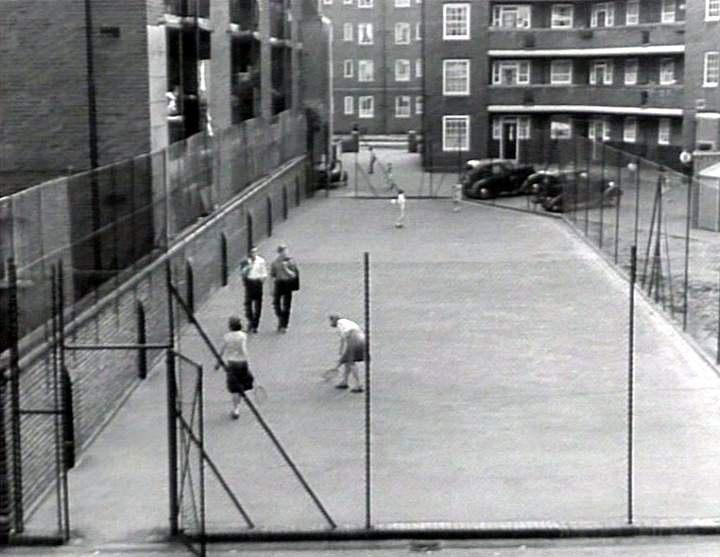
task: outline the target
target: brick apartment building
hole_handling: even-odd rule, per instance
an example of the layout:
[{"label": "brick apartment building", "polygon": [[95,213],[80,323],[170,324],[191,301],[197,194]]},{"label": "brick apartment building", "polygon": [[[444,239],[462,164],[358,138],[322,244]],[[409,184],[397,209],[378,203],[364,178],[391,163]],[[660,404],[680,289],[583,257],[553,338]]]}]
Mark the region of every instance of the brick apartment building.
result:
[{"label": "brick apartment building", "polygon": [[7,190],[36,184],[38,175],[45,177],[103,165],[160,148],[205,129],[221,129],[254,117],[270,118],[285,110],[303,111],[310,98],[329,86],[325,69],[306,68],[316,78],[302,91],[299,79],[301,65],[322,56],[323,31],[315,1],[261,0],[3,0],[0,12],[0,100],[0,113],[3,124],[0,133],[0,172]]},{"label": "brick apartment building", "polygon": [[494,157],[540,161],[549,144],[582,135],[676,167],[682,148],[718,148],[718,67],[720,3],[716,0],[637,0],[589,1],[525,0],[519,1],[479,0],[424,2],[426,58],[425,166],[456,167],[458,159]]},{"label": "brick apartment building", "polygon": [[334,116],[335,131],[347,134],[356,124],[362,133],[377,134],[398,134],[421,129],[423,105],[423,82],[421,0],[318,0],[322,13],[332,21],[333,32]]}]

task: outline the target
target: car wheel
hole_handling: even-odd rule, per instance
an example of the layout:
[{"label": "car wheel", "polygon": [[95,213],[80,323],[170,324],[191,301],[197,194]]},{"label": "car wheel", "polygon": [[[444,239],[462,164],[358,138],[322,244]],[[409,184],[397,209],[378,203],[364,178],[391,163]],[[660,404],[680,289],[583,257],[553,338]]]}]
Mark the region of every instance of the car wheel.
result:
[{"label": "car wheel", "polygon": [[479,199],[489,199],[493,196],[491,190],[486,187],[481,187],[477,190]]}]

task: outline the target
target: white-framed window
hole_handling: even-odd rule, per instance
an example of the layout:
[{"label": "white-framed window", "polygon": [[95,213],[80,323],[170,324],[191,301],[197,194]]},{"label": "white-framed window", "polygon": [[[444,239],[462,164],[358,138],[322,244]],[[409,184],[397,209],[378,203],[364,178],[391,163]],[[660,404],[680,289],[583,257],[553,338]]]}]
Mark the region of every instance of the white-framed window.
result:
[{"label": "white-framed window", "polygon": [[353,0],[343,0],[343,4],[350,5],[354,4],[353,3]]},{"label": "white-framed window", "polygon": [[706,0],[705,21],[720,21],[720,0]]},{"label": "white-framed window", "polygon": [[415,62],[415,68],[416,78],[421,78],[423,75],[423,61],[421,58],[417,58]]},{"label": "white-framed window", "polygon": [[443,40],[470,40],[470,15],[471,11],[469,3],[449,3],[443,5]]},{"label": "white-framed window", "polygon": [[359,118],[374,118],[374,96],[360,96],[358,100],[358,114]]},{"label": "white-framed window", "polygon": [[332,5],[333,1],[334,0],[323,0],[323,4],[326,5]]},{"label": "white-framed window", "polygon": [[572,126],[570,118],[565,116],[554,116],[551,118],[550,129],[550,135],[551,139],[558,139],[556,140],[569,139],[572,137]]},{"label": "white-framed window", "polygon": [[662,0],[661,9],[661,23],[674,23],[676,20],[676,0]]},{"label": "white-framed window", "polygon": [[530,126],[531,120],[529,116],[522,116],[517,118],[517,137],[522,140],[524,139],[526,140],[530,138]]},{"label": "white-framed window", "polygon": [[669,145],[671,141],[671,120],[668,118],[661,118],[658,122],[658,145]]},{"label": "white-framed window", "polygon": [[374,41],[373,40],[373,23],[358,23],[358,44],[367,45],[372,45]]},{"label": "white-framed window", "polygon": [[627,0],[626,5],[626,25],[639,25],[640,4],[639,0]]},{"label": "white-framed window", "polygon": [[358,60],[358,82],[370,82],[374,81],[374,60],[364,60]]},{"label": "white-framed window", "polygon": [[395,116],[398,118],[409,118],[411,115],[411,96],[401,95],[395,98]]},{"label": "white-framed window", "polygon": [[358,0],[358,8],[372,8],[374,4],[374,0]]},{"label": "white-framed window", "polygon": [[573,76],[573,60],[565,59],[563,60],[551,60],[550,83],[553,84],[572,84]]},{"label": "white-framed window", "polygon": [[470,142],[470,131],[469,127],[470,121],[470,117],[466,115],[449,115],[443,117],[443,151],[448,152],[468,151]]},{"label": "white-framed window", "polygon": [[470,94],[470,60],[466,59],[447,59],[443,61],[443,94],[447,96],[466,96]]},{"label": "white-framed window", "polygon": [[502,136],[502,117],[494,117],[492,121],[492,140],[501,140]]},{"label": "white-framed window", "polygon": [[395,62],[395,81],[411,81],[411,67],[410,60],[404,59],[397,59]]},{"label": "white-framed window", "polygon": [[628,143],[636,143],[637,139],[637,133],[638,123],[636,117],[626,117],[623,122],[623,142]]},{"label": "white-framed window", "polygon": [[627,58],[624,63],[624,85],[636,85],[638,81],[638,76],[639,60],[636,58]]},{"label": "white-framed window", "polygon": [[531,7],[528,5],[516,5],[502,4],[493,6],[493,27],[502,28],[530,28],[531,24]]},{"label": "white-framed window", "polygon": [[591,13],[591,27],[610,27],[614,25],[614,2],[603,2],[592,4]]},{"label": "white-framed window", "polygon": [[395,0],[395,7],[410,7],[410,0]]},{"label": "white-framed window", "polygon": [[574,6],[571,4],[553,4],[551,14],[551,28],[573,28],[574,10]]},{"label": "white-framed window", "polygon": [[411,28],[410,23],[402,22],[397,22],[395,25],[395,44],[410,44],[411,40]]},{"label": "white-framed window", "polygon": [[354,76],[354,61],[351,59],[346,59],[343,63],[343,76],[346,78],[353,78]]},{"label": "white-framed window", "polygon": [[493,62],[492,71],[492,85],[512,85],[529,84],[530,78],[530,61],[526,60],[502,60]]},{"label": "white-framed window", "polygon": [[670,58],[664,58],[660,60],[659,75],[659,83],[663,85],[675,84],[675,63],[674,59]]},{"label": "white-framed window", "polygon": [[703,87],[718,87],[720,80],[720,52],[716,51],[709,52],[706,52],[704,56]]},{"label": "white-framed window", "polygon": [[588,138],[595,141],[606,141],[610,140],[610,126],[609,121],[605,118],[597,118],[589,120],[588,131]]},{"label": "white-framed window", "polygon": [[353,115],[354,113],[354,97],[352,96],[345,96],[344,99],[344,114],[347,115]]},{"label": "white-framed window", "polygon": [[348,42],[353,41],[353,24],[351,23],[345,23],[343,26],[343,40]]},{"label": "white-framed window", "polygon": [[597,85],[601,84],[606,85],[611,85],[613,82],[613,64],[611,60],[596,60],[591,63],[590,69],[589,80],[590,85]]},{"label": "white-framed window", "polygon": [[416,96],[415,99],[415,112],[418,116],[419,115],[423,114],[424,106],[424,100],[422,96]]},{"label": "white-framed window", "polygon": [[422,22],[417,22],[415,28],[415,39],[418,41],[422,41],[423,37],[422,36]]}]

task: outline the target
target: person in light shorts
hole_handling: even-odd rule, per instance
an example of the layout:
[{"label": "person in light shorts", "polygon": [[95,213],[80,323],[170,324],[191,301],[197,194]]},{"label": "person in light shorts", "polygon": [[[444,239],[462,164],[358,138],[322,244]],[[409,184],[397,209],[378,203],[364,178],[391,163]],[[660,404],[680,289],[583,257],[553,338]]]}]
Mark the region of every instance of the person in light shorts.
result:
[{"label": "person in light shorts", "polygon": [[330,326],[337,329],[338,334],[340,337],[339,358],[337,367],[342,369],[340,381],[334,386],[339,389],[346,389],[349,387],[348,380],[352,378],[354,385],[350,392],[359,393],[364,391],[360,381],[356,363],[365,360],[366,344],[366,340],[365,335],[361,328],[355,322],[334,314],[329,316]]}]

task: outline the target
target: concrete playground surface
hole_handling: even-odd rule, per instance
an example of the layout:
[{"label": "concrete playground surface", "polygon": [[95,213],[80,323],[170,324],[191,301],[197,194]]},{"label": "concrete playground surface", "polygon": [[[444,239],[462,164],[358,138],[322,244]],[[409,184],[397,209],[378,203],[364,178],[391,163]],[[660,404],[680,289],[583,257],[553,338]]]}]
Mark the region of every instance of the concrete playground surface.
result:
[{"label": "concrete playground surface", "polygon": [[[288,243],[301,268],[302,290],[296,295],[289,333],[278,335],[268,293],[259,334],[250,338],[251,367],[270,398],[259,408],[334,520],[343,528],[364,525],[364,396],[335,389],[319,377],[337,358],[337,338],[326,317],[334,311],[363,323],[363,251],[371,254],[372,426],[372,515],[375,526],[421,523],[521,524],[541,521],[572,524],[624,524],[627,501],[627,285],[561,221],[471,204],[454,214],[449,199],[409,201],[407,228],[394,229],[394,207],[387,201],[319,197],[304,205],[291,220],[276,226],[274,237],[260,244],[261,254],[270,259],[278,242]],[[635,370],[634,508],[636,521],[717,524],[720,483],[717,473],[720,384],[716,372],[642,300],[638,300]],[[70,474],[71,512],[74,544],[56,551],[112,549],[113,544],[152,544],[163,540],[167,531],[167,454],[164,370],[160,366],[139,388]],[[222,373],[212,371],[212,358],[194,329],[187,327],[180,341],[180,352],[206,365],[206,449],[259,529],[323,529],[326,524],[247,410],[233,422]],[[242,286],[236,274],[229,286],[216,293],[196,315],[214,340],[221,340],[229,313],[242,313]],[[245,524],[211,473],[207,472],[207,527],[209,532],[245,532]],[[522,553],[510,541],[508,546],[489,547],[471,555],[582,555],[590,553],[530,544]],[[28,529],[48,532],[55,522],[52,500],[31,519]],[[597,555],[628,555],[610,544]],[[705,537],[691,544],[716,549],[720,545]],[[639,553],[633,555],[697,555],[701,553]]]}]

